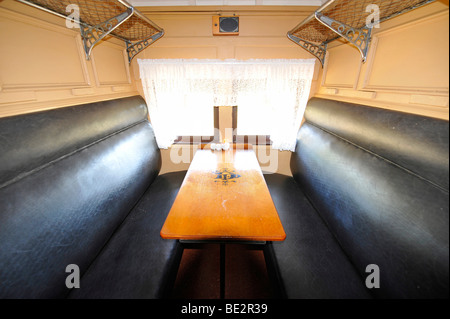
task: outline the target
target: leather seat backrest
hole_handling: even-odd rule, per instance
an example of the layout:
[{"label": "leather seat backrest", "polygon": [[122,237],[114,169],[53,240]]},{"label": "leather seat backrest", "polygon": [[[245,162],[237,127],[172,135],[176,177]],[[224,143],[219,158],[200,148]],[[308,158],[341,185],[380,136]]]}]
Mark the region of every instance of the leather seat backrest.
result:
[{"label": "leather seat backrest", "polygon": [[70,292],[65,283],[67,275],[66,268],[69,264],[75,264],[84,272],[159,172],[161,159],[152,128],[147,119],[147,110],[144,100],[139,96],[58,109],[0,119],[0,224],[0,298],[55,298],[64,297]]},{"label": "leather seat backrest", "polygon": [[370,274],[366,270],[367,265],[376,264],[380,271],[380,288],[372,290],[375,296],[393,298],[448,298],[449,240],[449,125],[447,121],[371,107],[316,98],[309,101],[305,114],[306,121],[299,131],[296,150],[291,159],[291,169],[294,177],[324,220],[364,279]]}]

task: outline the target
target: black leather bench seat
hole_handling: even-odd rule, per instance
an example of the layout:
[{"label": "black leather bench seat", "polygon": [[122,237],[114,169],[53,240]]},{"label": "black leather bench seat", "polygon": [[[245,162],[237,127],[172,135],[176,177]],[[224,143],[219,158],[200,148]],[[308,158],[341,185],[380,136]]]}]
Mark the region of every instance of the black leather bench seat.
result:
[{"label": "black leather bench seat", "polygon": [[[152,128],[148,120],[145,100],[137,96],[22,115],[0,119],[0,228],[0,298],[67,298],[72,291],[71,298],[157,298],[164,294],[167,279],[178,252],[174,241],[165,241],[160,238],[159,232],[183,179],[184,172],[159,176],[161,157]],[[66,287],[66,266],[76,264],[81,274],[79,289]]]},{"label": "black leather bench seat", "polygon": [[[266,175],[266,180],[286,232],[286,242],[273,243],[273,252],[278,268],[278,275],[288,298],[357,298],[364,297],[387,298],[449,298],[449,121],[324,99],[314,98],[308,102],[305,114],[306,121],[299,130],[295,152],[291,156],[291,169],[293,177]],[[366,286],[366,280],[375,265],[378,269],[379,287]]]},{"label": "black leather bench seat", "polygon": [[286,233],[286,240],[282,242],[272,242],[272,257],[274,258],[279,275],[281,293],[283,297],[300,299],[357,298],[372,298],[360,277],[340,246],[323,221],[299,187],[294,178],[279,174],[268,174],[264,176],[268,187]]},{"label": "black leather bench seat", "polygon": [[[143,98],[137,96],[10,117],[0,119],[0,298],[162,298],[168,295],[183,251],[176,240],[162,240],[160,231],[185,176],[185,171],[160,175],[161,157]],[[282,296],[292,298],[449,298],[449,126],[447,121],[336,101],[313,98],[308,103],[305,114],[306,121],[299,130],[296,149],[291,158],[292,177],[276,174],[264,175],[287,236],[285,241],[269,243],[266,249],[269,272],[278,280]],[[79,266],[81,277],[79,289],[66,287],[66,267],[72,264]],[[368,265],[377,265],[380,271],[380,288],[366,287]]]},{"label": "black leather bench seat", "polygon": [[158,176],[114,234],[113,238],[108,242],[93,263],[82,277],[81,288],[72,290],[69,298],[130,298],[134,299],[167,297],[173,279],[182,251],[176,240],[165,240],[160,237],[160,231],[177,194],[186,172],[167,173]]}]

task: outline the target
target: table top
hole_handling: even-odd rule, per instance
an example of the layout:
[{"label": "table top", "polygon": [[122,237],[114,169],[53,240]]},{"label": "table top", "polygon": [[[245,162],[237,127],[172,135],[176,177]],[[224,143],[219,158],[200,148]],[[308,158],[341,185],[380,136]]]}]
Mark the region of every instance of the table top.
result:
[{"label": "table top", "polygon": [[228,151],[215,151],[205,148],[197,150],[177,196],[160,233],[162,238],[167,239],[202,240],[273,241],[283,241],[286,236],[268,189],[255,154],[252,148],[245,145],[233,145]]}]

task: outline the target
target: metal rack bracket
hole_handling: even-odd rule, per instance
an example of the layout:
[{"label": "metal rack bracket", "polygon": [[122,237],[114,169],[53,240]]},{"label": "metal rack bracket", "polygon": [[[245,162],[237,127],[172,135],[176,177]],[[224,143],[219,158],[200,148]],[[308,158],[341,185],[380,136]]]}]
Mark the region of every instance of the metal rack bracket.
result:
[{"label": "metal rack bracket", "polygon": [[365,26],[361,28],[354,28],[350,26],[326,16],[321,13],[315,12],[315,18],[321,23],[329,28],[352,44],[360,51],[363,62],[366,62],[368,50],[371,39],[372,27]]},{"label": "metal rack bracket", "polygon": [[[342,37],[359,50],[363,62],[366,61],[371,40],[373,27],[384,21],[428,4],[437,0],[362,0],[358,1],[354,0],[329,0],[312,14],[294,28],[287,33],[288,38],[315,56],[321,63],[323,68],[327,48],[329,43]],[[373,16],[371,11],[376,9],[378,11]]]},{"label": "metal rack bracket", "polygon": [[113,31],[124,22],[132,16],[134,10],[130,7],[128,10],[95,26],[86,26],[80,25],[80,30],[81,36],[83,40],[86,57],[88,61],[90,58],[91,52],[94,46]]},{"label": "metal rack bracket", "polygon": [[295,36],[291,34],[288,34],[288,38],[302,47],[310,53],[314,55],[321,63],[322,67],[323,67],[325,61],[327,45],[326,43],[319,44],[315,44]]},{"label": "metal rack bracket", "polygon": [[161,31],[156,34],[153,35],[146,39],[133,43],[129,41],[126,42],[127,46],[127,49],[128,59],[130,63],[133,58],[133,57],[160,38],[164,35],[164,31]]},{"label": "metal rack bracket", "polygon": [[164,30],[140,13],[132,6],[124,0],[110,0],[106,1],[98,0],[62,0],[58,1],[52,0],[16,0],[49,13],[51,13],[65,19],[74,19],[67,11],[68,6],[76,6],[79,10],[79,21],[76,21],[79,26],[81,35],[83,42],[86,59],[89,60],[93,49],[99,42],[109,35],[119,39],[126,43],[128,58],[130,63],[134,56],[160,38],[164,35]]}]

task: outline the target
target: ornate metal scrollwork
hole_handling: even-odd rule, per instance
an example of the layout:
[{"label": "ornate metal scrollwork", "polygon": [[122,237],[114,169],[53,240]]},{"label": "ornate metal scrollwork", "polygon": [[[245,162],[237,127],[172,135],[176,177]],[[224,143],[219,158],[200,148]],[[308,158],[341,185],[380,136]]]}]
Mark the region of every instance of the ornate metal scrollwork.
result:
[{"label": "ornate metal scrollwork", "polygon": [[372,27],[365,26],[362,28],[354,28],[338,21],[328,17],[317,11],[315,14],[316,19],[352,44],[360,51],[362,58],[363,62],[365,62],[367,58],[368,49],[371,38]]},{"label": "ornate metal scrollwork", "polygon": [[84,26],[80,25],[80,30],[84,45],[86,57],[89,61],[91,52],[94,46],[105,37],[129,18],[133,15],[133,8],[129,8],[128,10],[95,26]]},{"label": "ornate metal scrollwork", "polygon": [[153,35],[148,38],[135,43],[133,43],[129,41],[127,41],[127,47],[128,59],[130,63],[131,61],[135,55],[136,55],[141,51],[153,43],[164,35],[164,30]]},{"label": "ornate metal scrollwork", "polygon": [[295,36],[289,33],[287,34],[288,38],[299,45],[312,54],[321,62],[323,68],[323,66],[325,61],[327,45],[323,43],[318,45]]}]

